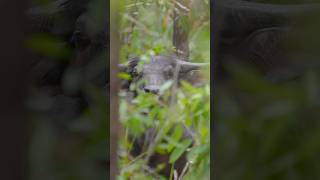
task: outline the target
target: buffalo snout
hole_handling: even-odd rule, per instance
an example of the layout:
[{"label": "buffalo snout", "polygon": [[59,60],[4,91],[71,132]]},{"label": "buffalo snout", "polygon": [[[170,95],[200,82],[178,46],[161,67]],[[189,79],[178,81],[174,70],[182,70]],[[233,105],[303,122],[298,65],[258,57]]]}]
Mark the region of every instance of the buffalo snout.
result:
[{"label": "buffalo snout", "polygon": [[158,86],[147,86],[143,88],[146,93],[158,94],[160,89]]}]

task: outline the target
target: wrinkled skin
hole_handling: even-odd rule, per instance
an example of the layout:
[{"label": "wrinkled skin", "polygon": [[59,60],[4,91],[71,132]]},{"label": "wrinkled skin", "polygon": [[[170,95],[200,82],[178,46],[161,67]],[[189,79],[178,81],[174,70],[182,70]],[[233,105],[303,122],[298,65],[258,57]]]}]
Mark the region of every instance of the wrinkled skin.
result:
[{"label": "wrinkled skin", "polygon": [[173,78],[174,70],[174,64],[169,60],[165,58],[161,57],[151,57],[150,63],[145,64],[145,65],[142,72],[143,78],[145,79],[146,83],[144,87],[143,87],[146,92],[158,93],[158,91],[165,81],[169,80]]}]

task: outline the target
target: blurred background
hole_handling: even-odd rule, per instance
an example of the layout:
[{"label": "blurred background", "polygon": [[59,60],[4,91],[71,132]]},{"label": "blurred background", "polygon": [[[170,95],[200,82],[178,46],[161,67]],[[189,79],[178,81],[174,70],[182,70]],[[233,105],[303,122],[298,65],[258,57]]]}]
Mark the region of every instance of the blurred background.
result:
[{"label": "blurred background", "polygon": [[[1,81],[4,85],[1,89],[1,119],[3,123],[0,137],[3,144],[1,150],[4,179],[20,179],[17,172],[23,172],[31,179],[105,179],[109,168],[108,138],[109,130],[109,78],[108,45],[108,3],[100,0],[60,0],[56,1],[35,0],[29,4],[16,1],[5,1],[0,4],[0,22],[7,22],[0,28],[1,46]],[[191,148],[187,159],[193,163],[188,179],[208,178],[210,164],[213,168],[213,178],[218,179],[316,179],[320,178],[318,153],[320,149],[318,125],[319,113],[319,45],[318,0],[304,1],[254,1],[263,3],[289,5],[308,4],[314,8],[293,16],[287,21],[286,13],[274,10],[286,18],[270,18],[277,23],[288,25],[275,36],[276,46],[262,43],[271,40],[274,34],[259,37],[257,40],[252,36],[236,46],[232,43],[247,39],[236,34],[242,27],[236,26],[238,21],[231,21],[228,31],[217,39],[217,53],[213,61],[220,67],[213,70],[215,75],[215,91],[213,104],[215,132],[209,129],[210,118],[209,87],[196,88],[185,83],[178,94],[178,105],[174,110],[183,115],[178,118],[187,125],[191,120],[196,120],[196,148]],[[170,1],[149,1],[127,1],[123,5],[123,13],[119,22],[120,62],[127,62],[129,56],[145,56],[172,52],[172,14],[174,7]],[[209,44],[210,34],[208,1],[190,1],[189,22],[185,25],[189,31],[190,59],[200,62],[210,61]],[[134,107],[120,99],[119,114],[123,129],[143,133],[150,120],[140,115],[144,111],[141,103]],[[128,141],[124,136],[120,133],[119,148],[119,178],[125,179],[129,177],[151,178],[139,168],[146,162],[130,163],[126,157]],[[266,62],[248,62],[247,52],[253,51],[263,52],[275,65],[277,61],[286,62],[280,66],[286,68],[267,76]],[[214,151],[215,161],[210,163],[209,153],[210,131],[214,139]],[[159,103],[156,98],[141,95],[138,100],[152,104]],[[159,114],[172,113],[170,107],[153,110]],[[159,150],[171,150],[170,143],[160,145]],[[28,166],[28,171],[22,170],[24,164]],[[275,49],[278,55],[270,56]],[[217,21],[223,16],[217,13]],[[202,77],[209,77],[207,71]],[[13,171],[4,171],[10,167]],[[216,10],[211,7],[211,14]],[[228,13],[233,11],[219,11]]]},{"label": "blurred background", "polygon": [[[217,72],[215,82],[214,119],[216,132],[215,143],[215,159],[213,167],[214,178],[219,180],[230,179],[319,179],[319,144],[319,115],[320,101],[319,70],[320,60],[319,47],[320,38],[319,34],[320,24],[316,21],[319,17],[319,1],[261,1],[260,12],[265,10],[266,14],[260,13],[255,14],[259,19],[255,25],[247,22],[254,22],[254,16],[249,16],[254,10],[249,11],[249,7],[258,7],[255,5],[247,5],[247,11],[241,11],[234,8],[233,14],[243,15],[241,20],[235,21],[234,26],[230,25],[228,30],[222,30],[225,34],[220,34],[217,44],[217,59],[213,60],[223,65],[224,71]],[[237,37],[229,32],[239,32],[242,27],[269,28],[268,30],[258,32],[250,36],[246,36],[244,32],[241,36],[244,40],[236,41]],[[219,13],[217,19],[226,23],[229,19]],[[231,11],[221,8],[221,12],[231,15]],[[228,46],[223,46],[221,41],[227,39],[225,45],[229,42]],[[266,16],[267,13],[270,21],[263,20]],[[237,47],[230,44],[235,42],[239,43]],[[280,8],[274,4],[283,4]],[[228,52],[222,51],[229,47]],[[302,4],[307,6],[296,6]],[[276,30],[271,28],[281,28]],[[259,1],[250,1],[254,3]]]},{"label": "blurred background", "polygon": [[107,35],[109,10],[107,1],[101,0],[33,0],[26,12],[29,21],[30,33],[27,38],[26,44],[31,56],[31,60],[27,67],[30,74],[30,82],[26,104],[29,122],[28,127],[28,135],[29,139],[28,154],[29,179],[35,180],[39,179],[64,179],[68,180],[77,179],[106,179],[109,166],[108,139],[109,132],[108,113],[108,82],[107,71],[109,63],[107,51],[109,44]]}]

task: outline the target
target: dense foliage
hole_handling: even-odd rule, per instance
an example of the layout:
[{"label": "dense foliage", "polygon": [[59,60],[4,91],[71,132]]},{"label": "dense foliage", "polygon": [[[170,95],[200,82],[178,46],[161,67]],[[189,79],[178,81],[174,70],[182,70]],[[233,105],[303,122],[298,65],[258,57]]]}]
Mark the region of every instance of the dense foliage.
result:
[{"label": "dense foliage", "polygon": [[[120,174],[119,179],[143,179],[166,178],[158,174],[161,169],[165,168],[166,164],[161,164],[155,169],[151,169],[148,165],[146,158],[156,152],[170,155],[168,164],[173,164],[182,154],[186,153],[188,162],[185,166],[185,173],[178,176],[187,179],[193,179],[197,178],[206,179],[210,179],[210,90],[209,83],[201,87],[194,87],[190,84],[186,82],[181,82],[181,86],[177,89],[172,80],[168,81],[162,86],[159,96],[143,92],[137,87],[140,85],[131,85],[130,90],[134,90],[138,91],[138,95],[128,101],[128,92],[122,90],[119,95],[120,99],[120,119],[123,126],[119,148],[119,156]],[[173,16],[174,6],[173,1],[145,1],[142,0],[138,1],[127,1],[126,6],[126,10],[123,15],[121,30],[122,49],[121,50],[121,62],[128,62],[128,57],[139,56],[143,60],[147,60],[151,55],[164,54],[172,54],[174,50],[172,43],[173,21]],[[210,58],[210,48],[209,5],[207,1],[193,1],[190,6],[190,13],[182,27],[188,28],[189,34],[190,59],[194,62],[208,62]],[[130,153],[133,147],[134,140],[148,131],[151,127],[155,129],[156,135],[146,152],[137,157],[133,157]],[[191,148],[191,139],[183,139],[183,132],[186,128],[188,132],[192,132],[194,143]],[[209,70],[204,70],[202,74],[202,78],[209,80]],[[119,77],[123,79],[128,79],[132,78],[128,74],[120,73]],[[174,178],[174,169],[172,169],[170,179]]]},{"label": "dense foliage", "polygon": [[[210,100],[209,86],[207,85],[201,88],[195,88],[185,82],[182,87],[178,90],[177,94],[176,105],[163,102],[170,99],[172,93],[169,89],[169,86],[164,86],[162,99],[154,95],[141,93],[133,101],[133,103],[129,103],[125,100],[121,101],[120,109],[121,119],[125,129],[124,134],[121,141],[120,152],[121,159],[120,163],[121,171],[121,177],[125,179],[129,177],[148,177],[152,179],[145,167],[146,165],[144,158],[147,154],[137,158],[130,157],[130,150],[132,147],[132,141],[128,137],[130,132],[134,134],[138,137],[152,126],[155,126],[157,134],[155,140],[155,146],[150,148],[155,148],[145,153],[161,152],[166,153],[170,153],[170,160],[168,163],[174,163],[186,150],[188,153],[187,157],[190,164],[188,165],[190,169],[185,177],[199,177],[208,178],[209,173],[210,157]],[[195,142],[192,148],[188,149],[191,139],[182,139],[183,131],[185,128],[192,132]],[[169,129],[174,129],[173,133],[169,133]]]}]

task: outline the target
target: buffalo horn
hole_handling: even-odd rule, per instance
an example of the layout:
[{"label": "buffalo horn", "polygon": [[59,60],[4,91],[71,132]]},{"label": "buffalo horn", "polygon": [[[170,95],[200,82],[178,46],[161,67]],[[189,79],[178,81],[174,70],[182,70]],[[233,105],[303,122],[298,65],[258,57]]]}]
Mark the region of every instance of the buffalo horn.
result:
[{"label": "buffalo horn", "polygon": [[177,65],[180,65],[180,69],[181,67],[180,71],[185,72],[187,72],[193,70],[197,70],[201,68],[209,65],[209,63],[194,63],[180,60],[176,60]]}]

